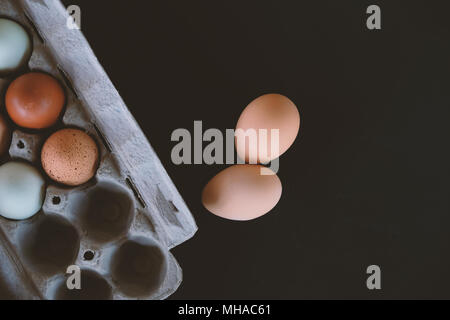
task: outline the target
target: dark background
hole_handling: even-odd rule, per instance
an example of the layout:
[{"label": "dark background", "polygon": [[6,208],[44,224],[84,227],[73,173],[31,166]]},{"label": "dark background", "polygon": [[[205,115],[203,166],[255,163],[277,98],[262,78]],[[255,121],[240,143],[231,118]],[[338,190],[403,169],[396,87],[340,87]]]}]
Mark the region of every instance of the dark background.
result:
[{"label": "dark background", "polygon": [[[450,298],[449,122],[450,116],[450,24],[447,1],[376,1],[346,0],[312,1],[70,1],[63,3],[80,5],[82,12],[82,29],[100,61],[152,144],[196,219],[200,229],[194,238],[173,250],[184,272],[184,281],[172,298],[196,299],[405,298]],[[279,176],[283,184],[283,195],[276,208],[262,218],[244,223],[223,220],[207,212],[200,203],[201,189],[224,165],[175,166],[170,160],[172,130],[187,127],[192,133],[194,120],[202,120],[204,128],[234,128],[241,111],[254,98],[271,91],[291,97],[301,110],[303,127],[300,136],[290,150],[281,157]],[[376,292],[366,289],[366,267],[372,264],[380,265],[382,272],[382,290]],[[365,27],[368,4],[379,4],[382,11],[382,31],[370,31]]]}]

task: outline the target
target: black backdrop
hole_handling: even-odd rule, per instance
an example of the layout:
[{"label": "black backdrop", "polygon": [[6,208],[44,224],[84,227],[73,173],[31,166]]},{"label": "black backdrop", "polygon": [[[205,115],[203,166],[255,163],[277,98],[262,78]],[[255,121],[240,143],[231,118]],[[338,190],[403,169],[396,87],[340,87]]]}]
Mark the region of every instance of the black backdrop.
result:
[{"label": "black backdrop", "polygon": [[[82,11],[82,29],[97,56],[152,144],[194,215],[200,229],[196,236],[173,251],[184,271],[184,281],[173,298],[183,299],[302,298],[450,298],[449,122],[450,116],[450,22],[445,1],[363,1],[359,0],[299,1],[88,1],[64,0],[65,5],[78,4]],[[194,120],[202,120],[205,128],[234,128],[241,111],[255,97],[267,92],[277,92],[289,96],[301,109],[303,126],[301,136],[280,161],[279,176],[283,184],[282,200],[271,213],[254,221],[243,223],[226,221],[209,214],[200,203],[201,190],[209,179],[225,167],[220,165],[175,166],[170,159],[172,131],[177,128],[192,129]],[[373,292],[366,289],[366,267],[371,264],[380,265],[382,272],[382,291]],[[379,4],[382,11],[382,31],[368,31],[365,25],[368,4]]]}]

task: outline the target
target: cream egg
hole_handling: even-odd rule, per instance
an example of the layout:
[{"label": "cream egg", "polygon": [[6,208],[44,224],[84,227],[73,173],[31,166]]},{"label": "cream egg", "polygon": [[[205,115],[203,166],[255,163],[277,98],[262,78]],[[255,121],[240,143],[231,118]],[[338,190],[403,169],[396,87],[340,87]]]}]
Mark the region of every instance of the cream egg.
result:
[{"label": "cream egg", "polygon": [[270,169],[260,165],[252,165],[244,164],[242,165],[234,165],[222,171],[212,178],[205,187],[202,194],[202,203],[207,210],[216,215],[228,219],[245,221],[257,218],[267,213],[275,207],[281,197],[282,191],[281,181],[275,173],[269,174],[263,173]]},{"label": "cream egg", "polygon": [[0,166],[0,215],[6,218],[14,220],[22,220],[27,219],[39,212],[43,204],[45,191],[45,182],[42,176],[38,170],[32,166],[28,164],[20,162],[9,162]]},{"label": "cream egg", "polygon": [[238,121],[235,132],[236,136],[236,149],[239,157],[249,163],[266,163],[277,158],[285,152],[294,142],[298,134],[300,127],[300,115],[298,110],[294,103],[288,98],[279,94],[266,94],[252,101],[243,111]]},{"label": "cream egg", "polygon": [[0,18],[0,74],[6,74],[14,71],[25,63],[28,59],[31,53],[31,46],[32,48],[31,40],[26,30],[18,23],[10,19]]}]

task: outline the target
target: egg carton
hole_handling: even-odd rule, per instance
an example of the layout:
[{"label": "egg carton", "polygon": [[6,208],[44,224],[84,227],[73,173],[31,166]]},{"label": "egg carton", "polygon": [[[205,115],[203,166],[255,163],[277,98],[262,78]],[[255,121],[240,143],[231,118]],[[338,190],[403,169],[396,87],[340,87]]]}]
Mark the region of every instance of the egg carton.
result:
[{"label": "egg carton", "polygon": [[[40,162],[40,152],[44,141],[52,132],[64,127],[75,127],[84,130],[96,140],[100,150],[100,164],[95,178],[83,185],[73,188],[61,186],[47,178],[46,196],[42,210],[30,219],[22,221],[12,221],[0,217],[0,288],[4,287],[16,299],[163,299],[173,293],[182,281],[182,270],[169,250],[193,236],[197,229],[194,219],[151,146],[101,66],[81,32],[66,26],[68,14],[59,0],[0,0],[0,15],[18,21],[28,30],[33,42],[33,52],[26,68],[7,78],[0,78],[1,110],[5,110],[4,97],[8,84],[20,74],[29,71],[43,71],[56,77],[65,88],[67,99],[65,112],[59,124],[46,131],[27,131],[14,126],[9,156],[1,159],[1,164],[13,160],[30,162],[44,174]],[[81,270],[81,290],[68,290],[66,286],[67,268],[76,264]]]}]

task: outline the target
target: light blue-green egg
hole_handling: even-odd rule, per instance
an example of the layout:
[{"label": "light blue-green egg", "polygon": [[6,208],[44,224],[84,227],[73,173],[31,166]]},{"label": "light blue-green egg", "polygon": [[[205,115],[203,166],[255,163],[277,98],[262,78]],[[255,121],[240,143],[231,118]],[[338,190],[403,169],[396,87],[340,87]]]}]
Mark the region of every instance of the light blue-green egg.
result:
[{"label": "light blue-green egg", "polygon": [[0,215],[6,218],[14,220],[22,220],[30,218],[41,210],[45,195],[45,180],[37,169],[28,164],[20,162],[9,162],[0,166]]},{"label": "light blue-green egg", "polygon": [[29,36],[23,27],[16,22],[5,18],[0,18],[0,73],[5,73],[13,71],[23,64],[29,55],[31,48],[31,41]]}]

